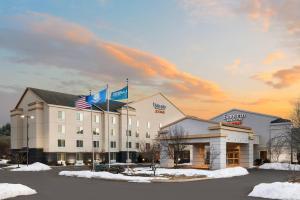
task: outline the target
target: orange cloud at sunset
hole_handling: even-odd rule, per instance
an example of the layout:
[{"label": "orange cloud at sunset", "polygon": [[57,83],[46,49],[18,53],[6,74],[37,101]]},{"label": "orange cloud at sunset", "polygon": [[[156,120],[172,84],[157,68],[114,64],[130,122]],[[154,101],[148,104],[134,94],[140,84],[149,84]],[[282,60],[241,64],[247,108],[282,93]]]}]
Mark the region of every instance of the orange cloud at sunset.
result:
[{"label": "orange cloud at sunset", "polygon": [[263,64],[268,65],[269,65],[275,62],[276,61],[283,59],[285,56],[285,54],[284,53],[280,51],[275,51],[277,52],[273,52],[267,55],[267,57],[263,60]]}]

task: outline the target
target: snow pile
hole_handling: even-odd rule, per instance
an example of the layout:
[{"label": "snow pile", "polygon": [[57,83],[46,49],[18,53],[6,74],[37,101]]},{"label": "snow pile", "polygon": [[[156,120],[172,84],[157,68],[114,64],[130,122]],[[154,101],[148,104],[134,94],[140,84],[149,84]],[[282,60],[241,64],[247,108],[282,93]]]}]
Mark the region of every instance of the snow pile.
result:
[{"label": "snow pile", "polygon": [[261,169],[267,169],[282,170],[293,170],[300,171],[300,165],[295,164],[283,163],[266,163],[258,167]]},{"label": "snow pile", "polygon": [[[209,170],[189,169],[175,169],[161,168],[157,168],[156,173],[157,176],[185,176],[189,177],[194,176],[201,176],[205,175],[209,178],[224,178],[238,176],[247,175],[248,171],[244,168],[240,167],[236,167],[232,168],[228,168],[217,170]],[[148,167],[139,167],[141,168],[137,168],[133,169],[135,175],[136,174],[142,174],[153,175],[153,171]],[[132,171],[124,171],[127,173],[132,175]]]},{"label": "snow pile", "polygon": [[120,163],[114,162],[116,163],[112,163],[109,165],[117,165],[128,166],[126,165],[132,166],[137,164],[133,163]]},{"label": "snow pile", "polygon": [[253,190],[248,196],[255,197],[267,198],[272,199],[293,200],[300,200],[300,185],[299,183],[279,182],[276,182],[272,183],[262,183],[258,185],[255,186]]},{"label": "snow pile", "polygon": [[100,172],[82,171],[62,171],[58,174],[62,176],[67,176],[83,178],[96,178],[110,180],[119,180],[131,182],[139,182],[148,183],[155,179],[165,179],[167,178],[148,177],[132,176],[128,176],[121,174],[114,174],[107,172]]},{"label": "snow pile", "polygon": [[22,195],[30,195],[38,193],[34,190],[24,185],[20,184],[14,184],[4,183],[0,183],[0,199],[4,199],[16,197]]},{"label": "snow pile", "polygon": [[37,162],[32,164],[31,164],[27,166],[25,165],[20,166],[20,168],[15,168],[10,171],[41,171],[52,170],[50,169],[52,168],[47,165]]},{"label": "snow pile", "polygon": [[3,159],[1,161],[0,159],[0,164],[7,164],[9,160]]}]

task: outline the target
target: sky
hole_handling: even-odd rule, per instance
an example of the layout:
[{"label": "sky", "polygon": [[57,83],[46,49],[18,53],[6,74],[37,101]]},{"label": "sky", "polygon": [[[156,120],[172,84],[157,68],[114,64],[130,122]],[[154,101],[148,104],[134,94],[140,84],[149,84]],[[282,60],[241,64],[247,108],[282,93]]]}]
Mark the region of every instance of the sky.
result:
[{"label": "sky", "polygon": [[300,96],[300,11],[300,0],[170,0],[166,1],[156,0],[80,0],[0,0],[0,125],[9,121],[9,111],[13,109],[26,87],[32,87],[74,94],[87,94],[90,89],[95,92],[109,84],[111,90],[117,90],[124,86],[126,78],[129,78],[129,100],[133,100],[160,92],[164,94],[185,113],[207,119],[233,108],[237,108],[289,118],[294,104]]}]

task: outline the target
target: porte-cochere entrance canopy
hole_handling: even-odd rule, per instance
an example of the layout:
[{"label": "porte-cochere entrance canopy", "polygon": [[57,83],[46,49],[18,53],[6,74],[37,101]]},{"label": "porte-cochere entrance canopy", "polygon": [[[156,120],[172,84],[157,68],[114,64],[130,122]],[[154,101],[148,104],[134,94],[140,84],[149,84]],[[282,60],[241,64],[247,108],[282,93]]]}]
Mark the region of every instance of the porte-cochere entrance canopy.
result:
[{"label": "porte-cochere entrance canopy", "polygon": [[196,168],[209,167],[212,169],[220,169],[233,166],[252,167],[253,163],[253,145],[257,142],[254,140],[255,136],[251,128],[229,124],[205,120],[194,117],[188,116],[163,127],[162,127],[159,133],[159,136],[161,144],[160,163],[162,167],[174,167],[174,156],[170,156],[170,149],[174,148],[175,145],[179,143],[187,144],[192,146],[191,151],[191,158],[192,166]]}]

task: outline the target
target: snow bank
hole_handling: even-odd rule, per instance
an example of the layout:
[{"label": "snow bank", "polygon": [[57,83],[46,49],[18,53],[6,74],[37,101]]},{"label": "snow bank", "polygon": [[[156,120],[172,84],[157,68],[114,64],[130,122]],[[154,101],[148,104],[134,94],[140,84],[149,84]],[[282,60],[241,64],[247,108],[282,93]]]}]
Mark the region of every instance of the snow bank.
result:
[{"label": "snow bank", "polygon": [[117,165],[128,166],[126,165],[132,166],[137,164],[133,163],[119,163],[115,162],[117,163],[111,163],[111,165]]},{"label": "snow bank", "polygon": [[1,161],[0,159],[0,164],[7,164],[9,160],[3,159]]},{"label": "snow bank", "polygon": [[10,166],[8,167],[15,168],[10,171],[41,171],[52,170],[50,169],[52,168],[47,165],[37,162],[32,164],[31,164],[27,166],[28,165],[20,165],[20,168],[16,168],[14,167],[18,165]]},{"label": "snow bank", "polygon": [[261,169],[267,169],[282,170],[293,170],[300,171],[300,165],[295,164],[283,163],[266,163],[258,167]]},{"label": "snow bank", "polygon": [[[244,168],[240,167],[236,167],[232,168],[229,168],[217,170],[209,170],[189,169],[175,169],[161,168],[157,168],[156,173],[157,176],[162,176],[164,175],[169,176],[189,176],[187,177],[195,176],[200,176],[204,175],[208,177],[209,178],[224,178],[238,176],[247,175],[248,171]],[[133,170],[135,175],[139,174],[143,174],[152,175],[153,171],[148,167],[141,167],[139,168],[134,168]],[[125,171],[125,173],[132,174],[132,171]]]},{"label": "snow bank", "polygon": [[300,185],[299,183],[279,182],[276,182],[272,183],[262,183],[258,185],[255,186],[253,190],[248,196],[255,197],[267,198],[272,199],[293,200],[300,200]]},{"label": "snow bank", "polygon": [[0,183],[0,199],[4,199],[11,198],[23,195],[30,195],[38,193],[34,190],[24,185],[20,184],[14,184],[4,183]]},{"label": "snow bank", "polygon": [[114,174],[107,172],[101,172],[83,171],[62,171],[58,174],[62,176],[67,176],[83,178],[96,178],[110,180],[119,180],[131,182],[139,182],[148,183],[155,179],[165,179],[167,178],[148,177],[132,176],[128,176],[121,174]]}]

